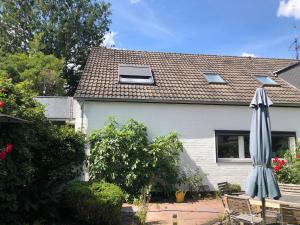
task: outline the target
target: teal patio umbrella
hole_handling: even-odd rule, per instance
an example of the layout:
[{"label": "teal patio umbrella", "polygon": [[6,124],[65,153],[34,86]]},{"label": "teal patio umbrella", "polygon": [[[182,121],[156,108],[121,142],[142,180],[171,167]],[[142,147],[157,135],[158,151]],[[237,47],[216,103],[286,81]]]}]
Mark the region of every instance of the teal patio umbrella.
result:
[{"label": "teal patio umbrella", "polygon": [[277,199],[281,197],[280,191],[276,180],[273,171],[271,164],[272,156],[272,149],[271,128],[269,110],[269,106],[273,104],[271,100],[268,97],[264,89],[262,88],[257,88],[255,94],[250,105],[253,111],[250,132],[250,150],[252,161],[252,168],[250,173],[247,179],[246,188],[246,194],[253,198],[256,197],[262,201],[262,216],[265,224],[266,219],[265,216],[265,199],[266,197],[274,199]]}]

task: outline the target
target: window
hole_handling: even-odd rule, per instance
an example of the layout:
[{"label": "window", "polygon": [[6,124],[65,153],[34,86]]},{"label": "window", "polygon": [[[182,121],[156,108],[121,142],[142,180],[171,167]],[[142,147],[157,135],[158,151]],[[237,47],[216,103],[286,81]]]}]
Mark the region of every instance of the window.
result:
[{"label": "window", "polygon": [[260,76],[255,76],[255,77],[258,81],[264,85],[277,85],[277,84],[273,79],[268,76],[264,75],[258,75]]},{"label": "window", "polygon": [[120,83],[131,84],[154,84],[154,81],[152,73],[150,67],[146,65],[142,65],[124,64],[119,64],[118,69],[119,81]]},{"label": "window", "polygon": [[249,132],[247,131],[216,131],[216,139],[217,153],[218,159],[239,159],[250,158],[249,145]]},{"label": "window", "polygon": [[[229,160],[236,159],[245,159],[250,158],[250,148],[249,144],[250,142],[249,137],[250,131],[215,131],[216,141],[217,157],[219,161],[226,160],[231,159]],[[278,156],[276,157],[282,158],[288,149],[292,149],[295,144],[296,136],[296,132],[272,132],[272,157]]]},{"label": "window", "polygon": [[239,149],[238,136],[234,135],[218,135],[218,158],[239,158]]},{"label": "window", "polygon": [[296,136],[295,132],[273,132],[272,135],[272,156],[273,158],[277,156],[277,157],[282,158],[284,157],[284,155],[288,149],[292,149],[295,143],[295,136]]},{"label": "window", "polygon": [[206,79],[209,83],[216,84],[224,84],[225,82],[219,74],[215,73],[204,73],[204,75]]}]

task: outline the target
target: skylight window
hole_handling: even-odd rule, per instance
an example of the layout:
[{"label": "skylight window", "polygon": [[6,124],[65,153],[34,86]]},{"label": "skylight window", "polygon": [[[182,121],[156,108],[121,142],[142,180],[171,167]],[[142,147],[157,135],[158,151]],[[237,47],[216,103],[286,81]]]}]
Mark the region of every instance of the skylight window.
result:
[{"label": "skylight window", "polygon": [[258,81],[264,85],[277,85],[277,84],[273,79],[268,76],[264,75],[259,75],[255,76],[255,77]]},{"label": "skylight window", "polygon": [[226,82],[223,79],[219,74],[215,73],[205,73],[204,75],[206,79],[209,83],[216,84],[223,84]]},{"label": "skylight window", "polygon": [[149,66],[145,65],[122,64],[119,64],[118,69],[119,81],[120,83],[129,84],[153,84],[154,82],[153,76],[151,70]]}]

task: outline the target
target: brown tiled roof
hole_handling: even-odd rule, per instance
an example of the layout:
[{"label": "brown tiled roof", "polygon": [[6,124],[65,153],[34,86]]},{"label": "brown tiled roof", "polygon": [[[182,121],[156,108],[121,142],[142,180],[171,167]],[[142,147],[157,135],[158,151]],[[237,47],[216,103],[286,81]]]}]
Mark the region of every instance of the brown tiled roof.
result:
[{"label": "brown tiled roof", "polygon": [[[101,48],[94,48],[91,52],[83,74],[76,92],[75,97],[80,98],[97,99],[115,101],[132,101],[155,102],[182,103],[221,104],[238,104],[247,105],[253,96],[256,88],[262,86],[252,75],[270,75],[280,86],[266,87],[267,92],[274,104],[281,105],[296,105],[300,106],[300,92],[280,78],[274,76],[272,72],[298,62],[299,61],[288,59],[254,58],[247,57],[225,56],[171,53],[138,51],[124,50]],[[121,84],[118,81],[118,64],[136,64],[149,65],[153,73],[155,81],[155,85],[143,85]],[[204,72],[215,72],[220,74],[227,84],[209,84],[203,75]]]}]

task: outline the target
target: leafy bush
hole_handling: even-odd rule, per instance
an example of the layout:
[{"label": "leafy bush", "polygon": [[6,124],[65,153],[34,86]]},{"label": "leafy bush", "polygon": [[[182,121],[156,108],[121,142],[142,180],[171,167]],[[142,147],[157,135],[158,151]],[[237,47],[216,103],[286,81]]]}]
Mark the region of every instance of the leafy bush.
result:
[{"label": "leafy bush", "polygon": [[172,132],[165,136],[161,136],[154,138],[153,142],[150,144],[149,149],[153,156],[152,160],[153,170],[153,181],[154,189],[163,191],[168,196],[171,192],[175,190],[175,186],[178,180],[180,173],[180,154],[183,150],[183,146],[178,137],[176,133]]},{"label": "leafy bush", "polygon": [[64,200],[63,204],[69,215],[74,221],[83,224],[100,225],[105,224],[109,225],[118,224],[120,221],[121,211],[122,205],[124,201],[124,194],[121,189],[117,186],[113,184],[107,183],[102,181],[89,183],[74,181],[67,185],[64,191]]},{"label": "leafy bush", "polygon": [[130,120],[120,128],[115,120],[110,119],[103,129],[92,132],[89,137],[89,140],[91,144],[91,154],[89,158],[89,172],[92,179],[103,179],[108,182],[116,184],[130,194],[135,194],[139,192],[144,185],[150,181],[151,161],[152,156],[150,151],[148,151],[147,144],[147,130],[144,125],[133,120]]},{"label": "leafy bush", "polygon": [[90,134],[89,139],[91,146],[91,153],[89,159],[89,169],[91,180],[96,179],[103,179],[108,182],[116,184],[126,191],[131,197],[139,195],[142,188],[148,185],[152,182],[159,185],[164,190],[168,190],[168,188],[176,183],[179,171],[179,155],[183,148],[181,143],[175,133],[171,133],[165,136],[155,138],[151,144],[148,143],[147,134],[147,129],[145,125],[132,119],[128,120],[122,127],[114,119],[110,119],[102,129],[94,131]]},{"label": "leafy bush", "polygon": [[187,173],[187,178],[186,182],[189,188],[189,192],[193,195],[196,196],[202,191],[203,179],[203,174],[201,174],[199,170],[192,170]]},{"label": "leafy bush", "polygon": [[74,129],[68,126],[56,127],[46,120],[44,115],[43,106],[37,103],[34,99],[35,94],[31,89],[31,84],[27,82],[12,83],[12,79],[8,79],[6,75],[0,74],[0,101],[4,103],[4,107],[0,108],[0,112],[20,117],[32,121],[27,124],[1,124],[0,129],[0,149],[10,143],[14,144],[10,153],[11,154],[7,154],[5,159],[0,161],[0,209],[5,215],[0,217],[0,224],[21,224],[24,222],[32,222],[37,219],[41,220],[57,218],[56,206],[58,205],[63,185],[78,176],[81,172],[82,164],[85,158],[84,147],[84,136],[79,132],[75,132]]},{"label": "leafy bush", "polygon": [[237,184],[233,184],[229,183],[228,185],[228,189],[229,193],[234,193],[241,192],[241,186]]},{"label": "leafy bush", "polygon": [[277,180],[281,183],[283,183],[300,184],[300,145],[299,141],[296,145],[296,147],[295,152],[290,150],[286,152],[283,159],[274,158],[272,162],[273,163],[273,167]]}]

